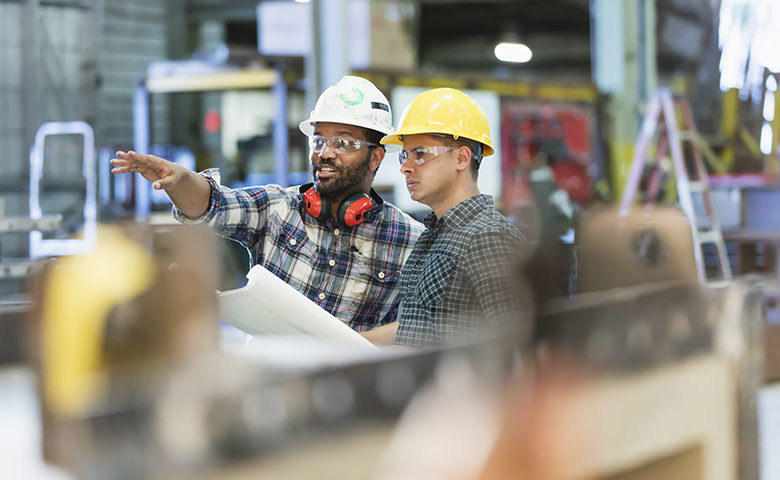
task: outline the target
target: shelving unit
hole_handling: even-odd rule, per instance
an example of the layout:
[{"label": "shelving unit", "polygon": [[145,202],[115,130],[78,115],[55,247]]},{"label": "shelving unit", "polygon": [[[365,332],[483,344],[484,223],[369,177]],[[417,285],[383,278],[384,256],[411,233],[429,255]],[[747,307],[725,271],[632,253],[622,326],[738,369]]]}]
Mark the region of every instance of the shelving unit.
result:
[{"label": "shelving unit", "polygon": [[[150,127],[150,110],[151,94],[158,94],[246,89],[271,89],[274,97],[274,106],[277,113],[274,117],[273,128],[273,147],[275,162],[273,182],[282,185],[289,185],[288,151],[287,104],[287,87],[281,71],[267,68],[250,70],[222,70],[206,65],[200,65],[202,72],[195,74],[190,72],[176,73],[177,63],[171,63],[170,73],[149,75],[138,85],[133,96],[134,150],[139,153],[150,153],[151,148]],[[142,178],[139,174],[135,174],[134,182],[135,194],[135,219],[142,221],[148,218],[150,213],[150,204],[151,184]]]},{"label": "shelving unit", "polygon": [[[19,216],[6,216],[5,211],[4,204],[0,202],[0,279],[17,279],[22,278],[28,275],[39,261],[27,258],[6,258],[2,252],[2,240],[4,235],[11,234],[23,234],[28,235],[32,231],[49,232],[54,231],[60,227],[62,219],[60,215],[44,215],[38,218],[34,218]],[[0,311],[0,318],[3,316]]]}]

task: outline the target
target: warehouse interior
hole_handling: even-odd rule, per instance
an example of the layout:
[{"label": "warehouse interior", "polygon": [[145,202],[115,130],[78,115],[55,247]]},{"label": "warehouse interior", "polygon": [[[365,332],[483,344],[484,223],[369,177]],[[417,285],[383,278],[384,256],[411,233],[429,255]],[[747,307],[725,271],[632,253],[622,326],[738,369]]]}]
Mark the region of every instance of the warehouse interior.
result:
[{"label": "warehouse interior", "polygon": [[[441,479],[780,480],[780,52],[780,4],[764,0],[0,0],[0,406],[0,477],[26,479]],[[111,159],[126,151],[155,155],[195,172],[218,168],[220,185],[235,188],[273,184],[288,188],[312,182],[311,150],[300,127],[322,92],[346,75],[365,77],[388,98],[395,127],[416,95],[441,86],[464,91],[481,106],[488,120],[494,153],[479,166],[479,188],[524,236],[530,248],[521,271],[528,310],[517,315],[532,324],[533,347],[521,355],[513,332],[487,332],[477,341],[420,349],[367,347],[342,340],[355,333],[298,326],[311,302],[252,286],[252,257],[242,245],[173,218],[171,198],[138,173],[112,173]],[[421,223],[432,209],[410,197],[397,152],[389,149],[372,182],[381,197]],[[268,326],[277,315],[292,317],[289,330]]]}]

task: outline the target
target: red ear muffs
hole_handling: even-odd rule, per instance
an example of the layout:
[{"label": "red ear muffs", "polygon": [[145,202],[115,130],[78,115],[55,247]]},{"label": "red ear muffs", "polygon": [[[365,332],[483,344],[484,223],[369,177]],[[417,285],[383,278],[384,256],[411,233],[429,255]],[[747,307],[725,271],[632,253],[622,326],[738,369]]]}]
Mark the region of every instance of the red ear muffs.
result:
[{"label": "red ear muffs", "polygon": [[357,193],[342,201],[338,209],[338,216],[340,222],[348,226],[355,226],[367,220],[365,214],[374,208],[374,204],[369,196],[363,193]]},{"label": "red ear muffs", "polygon": [[329,203],[325,200],[322,199],[316,189],[310,187],[303,191],[303,196],[305,204],[305,209],[308,214],[320,220],[327,218],[329,215]]},{"label": "red ear muffs", "polygon": [[[338,217],[337,219],[341,224],[352,227],[361,223],[367,220],[366,213],[384,202],[372,189],[372,194],[374,198],[364,193],[357,193],[350,196],[343,200],[340,204],[337,213]],[[304,207],[306,212],[313,217],[319,220],[324,220],[330,216],[330,203],[321,197],[312,184],[309,184],[300,186],[299,190],[304,200]]]}]

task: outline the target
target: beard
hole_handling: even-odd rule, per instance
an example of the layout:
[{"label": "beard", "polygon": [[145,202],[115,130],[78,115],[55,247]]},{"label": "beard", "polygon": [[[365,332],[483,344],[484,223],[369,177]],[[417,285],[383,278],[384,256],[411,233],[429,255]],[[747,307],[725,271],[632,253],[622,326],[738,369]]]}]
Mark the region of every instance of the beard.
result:
[{"label": "beard", "polygon": [[[355,187],[365,180],[366,176],[370,173],[370,168],[371,150],[366,155],[363,162],[349,166],[337,166],[333,159],[320,159],[320,162],[312,164],[312,174],[314,178],[314,185],[318,193],[325,198],[341,197],[354,190]],[[318,178],[316,174],[319,168],[326,165],[336,171],[337,175],[333,178],[326,179],[322,183]]]}]

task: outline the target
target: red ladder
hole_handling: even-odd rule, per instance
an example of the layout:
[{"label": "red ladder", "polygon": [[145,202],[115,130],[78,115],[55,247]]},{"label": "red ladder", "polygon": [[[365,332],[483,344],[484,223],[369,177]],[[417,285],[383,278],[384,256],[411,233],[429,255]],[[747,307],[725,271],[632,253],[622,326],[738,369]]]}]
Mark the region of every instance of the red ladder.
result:
[{"label": "red ladder", "polygon": [[[655,139],[656,145],[656,158],[663,158],[666,154],[667,149],[671,149],[678,200],[681,208],[689,220],[694,244],[694,253],[699,279],[702,284],[712,280],[730,280],[732,276],[721,228],[714,211],[711,197],[707,172],[696,143],[697,133],[690,106],[684,99],[676,99],[668,88],[657,90],[648,103],[643,119],[640,132],[633,155],[627,184],[622,196],[619,211],[621,216],[627,215],[636,197],[651,144]],[[717,252],[718,266],[718,275],[708,277],[703,258],[702,245],[711,243]],[[646,190],[649,202],[654,202],[662,183],[660,169],[650,179]],[[697,215],[693,199],[693,193],[700,194],[703,205],[704,215]],[[677,111],[679,107],[684,127],[681,131],[677,123]],[[688,144],[689,158],[684,155],[684,142]],[[658,129],[661,116],[663,120],[663,128]]]}]

